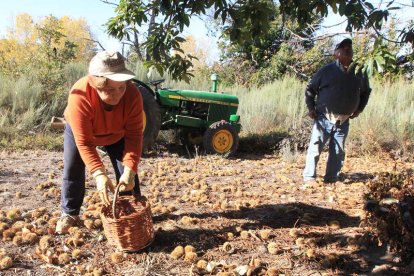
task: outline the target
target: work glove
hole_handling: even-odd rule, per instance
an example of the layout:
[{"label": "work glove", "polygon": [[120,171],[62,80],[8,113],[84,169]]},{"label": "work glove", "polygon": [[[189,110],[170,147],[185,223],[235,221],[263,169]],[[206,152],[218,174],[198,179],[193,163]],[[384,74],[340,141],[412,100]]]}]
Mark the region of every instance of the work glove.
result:
[{"label": "work glove", "polygon": [[120,187],[120,191],[122,192],[129,191],[133,190],[133,189],[135,185],[134,178],[136,174],[132,169],[126,166],[124,167],[124,171],[119,180],[119,184],[120,183],[123,185]]},{"label": "work glove", "polygon": [[97,190],[104,205],[110,205],[110,203],[108,195],[108,191],[110,191],[114,193],[115,188],[112,182],[108,177],[104,168],[99,168],[92,173],[92,175],[95,179],[97,187]]}]

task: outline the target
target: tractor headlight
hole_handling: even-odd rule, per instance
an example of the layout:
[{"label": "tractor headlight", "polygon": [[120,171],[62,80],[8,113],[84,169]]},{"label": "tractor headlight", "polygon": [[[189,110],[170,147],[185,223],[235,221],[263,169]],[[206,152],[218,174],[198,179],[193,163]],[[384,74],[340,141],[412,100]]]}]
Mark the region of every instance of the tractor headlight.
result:
[{"label": "tractor headlight", "polygon": [[229,121],[233,123],[238,123],[240,119],[240,115],[233,114],[231,115],[230,116]]}]

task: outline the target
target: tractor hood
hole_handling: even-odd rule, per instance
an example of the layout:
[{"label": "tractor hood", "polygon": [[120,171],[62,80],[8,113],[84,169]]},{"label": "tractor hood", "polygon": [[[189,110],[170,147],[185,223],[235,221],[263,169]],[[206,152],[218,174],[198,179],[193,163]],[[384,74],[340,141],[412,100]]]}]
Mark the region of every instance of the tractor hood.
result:
[{"label": "tractor hood", "polygon": [[180,100],[188,101],[199,102],[214,104],[232,106],[237,107],[239,103],[237,96],[205,91],[180,90],[179,90],[161,89],[163,90],[159,90],[160,100],[162,104],[172,104],[178,106]]}]

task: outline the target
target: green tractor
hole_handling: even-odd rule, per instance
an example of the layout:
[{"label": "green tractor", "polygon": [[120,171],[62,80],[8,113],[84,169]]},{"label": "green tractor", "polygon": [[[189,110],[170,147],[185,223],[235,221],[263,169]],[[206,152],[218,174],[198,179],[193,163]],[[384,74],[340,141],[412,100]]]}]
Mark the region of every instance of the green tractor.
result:
[{"label": "green tractor", "polygon": [[140,90],[143,98],[146,121],[144,129],[144,151],[148,149],[153,145],[158,134],[159,130],[176,129],[183,144],[190,146],[202,146],[207,153],[217,154],[227,156],[234,154],[238,147],[239,136],[238,135],[241,129],[240,118],[237,112],[239,102],[236,96],[217,93],[217,88],[218,76],[214,73],[211,77],[212,81],[212,92],[206,91],[181,90],[160,88],[161,83],[165,80],[151,81],[149,84],[155,87],[154,91],[145,83],[135,80],[134,81]]},{"label": "green tractor", "polygon": [[[148,83],[154,87],[153,89],[145,83],[138,80],[132,80],[139,89],[142,95],[144,107],[144,128],[143,151],[145,152],[153,146],[160,130],[167,130],[172,129],[176,130],[183,144],[189,146],[201,146],[205,149],[206,153],[222,155],[226,157],[232,155],[237,151],[239,139],[238,133],[241,131],[240,116],[236,114],[239,102],[236,96],[217,93],[217,88],[218,76],[214,73],[211,77],[212,83],[212,91],[201,91],[166,89],[160,88],[161,84],[164,80],[158,80]],[[53,117],[52,122],[52,127],[58,128],[64,125],[64,121],[60,118]]]}]

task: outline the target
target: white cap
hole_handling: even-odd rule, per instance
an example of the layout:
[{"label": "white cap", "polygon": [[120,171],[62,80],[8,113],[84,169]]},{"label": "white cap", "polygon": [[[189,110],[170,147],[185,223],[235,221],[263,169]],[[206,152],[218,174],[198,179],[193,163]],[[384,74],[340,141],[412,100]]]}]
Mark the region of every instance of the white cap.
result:
[{"label": "white cap", "polygon": [[116,81],[125,81],[131,79],[135,77],[134,73],[126,68],[125,63],[125,58],[118,52],[106,51],[102,51],[97,54],[92,58],[90,62],[88,71],[90,75],[97,76],[101,76]]}]

